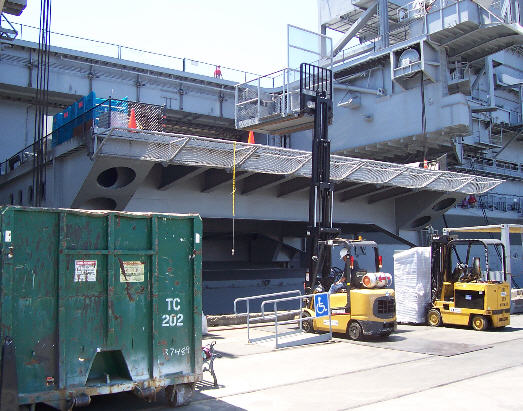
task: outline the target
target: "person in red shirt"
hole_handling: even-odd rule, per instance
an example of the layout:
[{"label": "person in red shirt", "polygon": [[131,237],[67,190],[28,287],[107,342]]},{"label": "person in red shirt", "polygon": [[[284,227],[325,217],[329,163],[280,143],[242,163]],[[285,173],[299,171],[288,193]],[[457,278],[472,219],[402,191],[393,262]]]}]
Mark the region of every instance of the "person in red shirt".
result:
[{"label": "person in red shirt", "polygon": [[217,66],[216,67],[214,73],[214,77],[217,78],[222,78],[221,66],[219,65]]}]

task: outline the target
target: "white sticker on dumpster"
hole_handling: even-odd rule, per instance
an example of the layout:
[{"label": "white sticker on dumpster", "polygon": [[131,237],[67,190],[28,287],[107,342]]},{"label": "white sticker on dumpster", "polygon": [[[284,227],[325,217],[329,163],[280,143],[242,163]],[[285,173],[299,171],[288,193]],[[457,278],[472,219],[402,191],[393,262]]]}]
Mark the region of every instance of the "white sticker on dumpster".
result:
[{"label": "white sticker on dumpster", "polygon": [[74,282],[95,282],[96,278],[97,260],[75,260],[75,267]]},{"label": "white sticker on dumpster", "polygon": [[120,282],[144,282],[144,270],[145,262],[139,261],[123,261],[120,266]]}]

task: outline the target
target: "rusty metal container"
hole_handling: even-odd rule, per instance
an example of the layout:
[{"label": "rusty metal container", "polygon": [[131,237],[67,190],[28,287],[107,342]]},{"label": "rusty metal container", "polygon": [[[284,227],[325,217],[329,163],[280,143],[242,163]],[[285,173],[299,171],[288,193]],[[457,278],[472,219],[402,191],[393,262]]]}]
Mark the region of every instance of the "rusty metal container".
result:
[{"label": "rusty metal container", "polygon": [[199,215],[186,215],[32,208],[7,206],[0,208],[1,238],[1,266],[0,333],[2,348],[0,387],[0,411],[12,406],[42,402],[61,409],[88,404],[91,396],[132,390],[141,397],[151,400],[160,389],[165,388],[170,405],[180,405],[188,402],[195,383],[201,379],[202,368],[201,345],[201,252],[202,224]]}]

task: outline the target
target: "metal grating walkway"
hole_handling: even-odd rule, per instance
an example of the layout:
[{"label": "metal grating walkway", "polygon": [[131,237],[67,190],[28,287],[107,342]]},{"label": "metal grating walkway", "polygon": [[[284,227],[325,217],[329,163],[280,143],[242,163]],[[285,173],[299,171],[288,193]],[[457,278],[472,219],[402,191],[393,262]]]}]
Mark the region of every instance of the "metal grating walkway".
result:
[{"label": "metal grating walkway", "polygon": [[[121,128],[95,129],[94,157],[104,156],[135,159],[177,165],[209,167],[223,169],[231,169],[235,158],[236,171],[303,177],[311,177],[311,152],[306,151],[212,139],[201,137]],[[503,180],[480,176],[446,171],[436,171],[379,161],[331,155],[331,179],[336,182],[342,181],[372,184],[380,184],[386,186],[446,192],[457,192],[465,194],[482,194],[501,184]]]}]

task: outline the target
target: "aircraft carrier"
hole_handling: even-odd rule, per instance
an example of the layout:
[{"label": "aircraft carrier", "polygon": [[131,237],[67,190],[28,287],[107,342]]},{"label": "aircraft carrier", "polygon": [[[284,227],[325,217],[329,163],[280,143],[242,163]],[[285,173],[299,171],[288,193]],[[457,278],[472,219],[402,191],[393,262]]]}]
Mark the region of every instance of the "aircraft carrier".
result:
[{"label": "aircraft carrier", "polygon": [[[12,23],[9,16],[21,14],[27,2],[5,1],[0,34],[0,203],[71,208],[200,213],[204,223],[203,280],[203,310],[211,315],[230,312],[235,297],[299,288],[304,278],[311,140],[311,122],[299,116],[294,96],[298,64],[307,60],[333,69],[334,114],[329,131],[332,153],[331,177],[335,183],[334,221],[345,236],[361,236],[379,242],[385,271],[393,272],[393,251],[426,244],[431,233],[450,227],[523,222],[523,137],[522,130],[523,34],[520,1],[418,0],[412,2],[380,0],[318,1],[320,24],[316,33],[289,26],[288,67],[270,75],[237,70],[213,64],[64,35],[53,35],[43,57],[38,42],[38,28]],[[522,235],[512,235],[511,261],[514,280],[522,285]],[[47,69],[45,127],[35,127],[34,118],[42,104],[38,77],[44,65]],[[254,131],[255,144],[249,144],[249,131]]]}]

